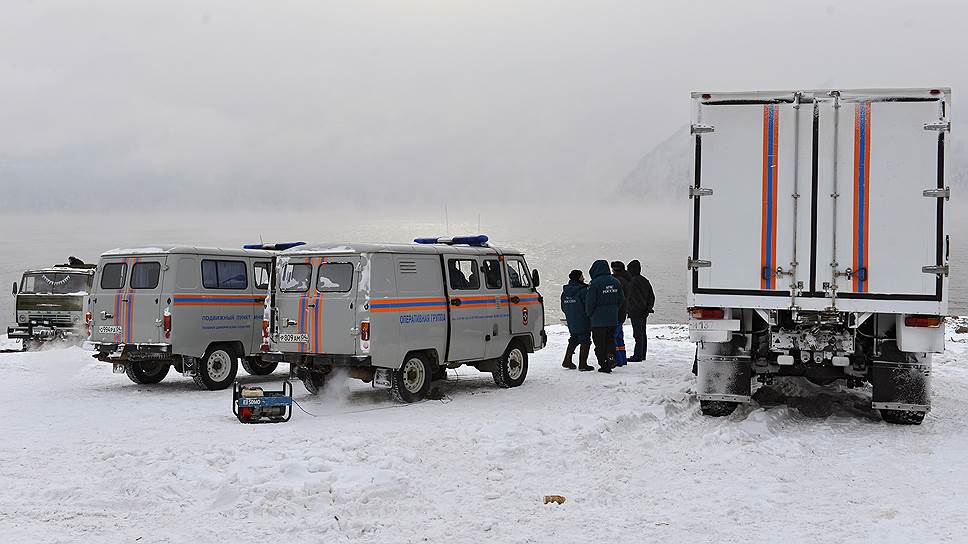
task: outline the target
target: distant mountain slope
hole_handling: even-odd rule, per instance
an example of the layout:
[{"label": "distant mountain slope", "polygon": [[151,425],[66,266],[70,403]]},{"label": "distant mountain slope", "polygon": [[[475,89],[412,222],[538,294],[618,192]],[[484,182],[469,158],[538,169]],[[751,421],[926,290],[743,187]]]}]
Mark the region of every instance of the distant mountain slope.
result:
[{"label": "distant mountain slope", "polygon": [[[685,197],[690,183],[691,159],[691,145],[693,141],[689,136],[689,126],[684,126],[657,145],[645,155],[619,185],[618,191],[626,196],[641,200],[665,200]],[[961,189],[953,196],[961,201],[968,201],[968,194],[960,194],[968,188],[968,140],[959,138],[959,134],[968,134],[968,122],[954,126],[946,155],[949,185]]]}]

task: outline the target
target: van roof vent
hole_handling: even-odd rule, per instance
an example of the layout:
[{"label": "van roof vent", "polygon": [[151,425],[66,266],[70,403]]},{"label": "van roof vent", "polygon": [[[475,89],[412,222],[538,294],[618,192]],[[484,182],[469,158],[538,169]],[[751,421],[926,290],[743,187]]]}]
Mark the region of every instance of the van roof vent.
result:
[{"label": "van roof vent", "polygon": [[489,238],[485,235],[473,235],[471,236],[461,236],[449,238],[442,237],[430,238],[418,238],[413,241],[418,244],[432,244],[455,245],[465,245],[477,247],[487,247]]}]

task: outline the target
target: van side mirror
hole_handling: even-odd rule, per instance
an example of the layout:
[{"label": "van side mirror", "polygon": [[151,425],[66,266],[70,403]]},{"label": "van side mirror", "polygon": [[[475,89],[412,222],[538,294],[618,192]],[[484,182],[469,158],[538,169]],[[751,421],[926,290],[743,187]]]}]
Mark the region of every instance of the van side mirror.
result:
[{"label": "van side mirror", "polygon": [[18,291],[18,285],[15,281],[12,286],[12,295],[15,296],[17,295]]},{"label": "van side mirror", "polygon": [[540,286],[540,278],[539,273],[537,269],[533,269],[531,274],[532,284],[533,287],[536,288]]}]

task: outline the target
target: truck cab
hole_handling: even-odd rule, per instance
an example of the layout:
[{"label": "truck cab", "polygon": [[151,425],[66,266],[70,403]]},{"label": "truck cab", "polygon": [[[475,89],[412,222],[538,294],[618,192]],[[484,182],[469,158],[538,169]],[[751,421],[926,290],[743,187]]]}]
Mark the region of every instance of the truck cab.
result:
[{"label": "truck cab", "polygon": [[352,376],[388,389],[395,398],[408,403],[425,397],[432,381],[446,376],[446,369],[467,365],[492,374],[499,387],[521,386],[526,376],[528,354],[545,347],[543,299],[537,289],[540,282],[538,272],[529,269],[522,252],[490,246],[484,236],[467,237],[418,239],[414,244],[313,244],[285,251],[276,256],[264,324],[264,361],[289,363],[291,372],[305,383],[308,390],[316,393],[334,369],[344,367]]},{"label": "truck cab", "polygon": [[9,338],[22,340],[24,350],[48,341],[57,340],[80,342],[86,337],[84,315],[86,297],[91,288],[96,266],[86,264],[72,257],[70,263],[46,268],[28,270],[23,273],[20,283],[13,283],[12,293],[15,298],[15,325],[8,327],[7,332]]}]

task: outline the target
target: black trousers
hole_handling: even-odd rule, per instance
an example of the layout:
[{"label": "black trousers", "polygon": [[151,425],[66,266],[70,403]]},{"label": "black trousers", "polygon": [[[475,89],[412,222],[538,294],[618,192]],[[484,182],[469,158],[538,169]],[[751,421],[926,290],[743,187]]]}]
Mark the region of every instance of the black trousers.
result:
[{"label": "black trousers", "polygon": [[647,350],[647,317],[645,318],[631,318],[631,322],[633,329],[633,335],[635,344],[633,352],[633,358],[642,360],[646,360]]},{"label": "black trousers", "polygon": [[616,348],[615,347],[615,326],[609,326],[605,327],[592,327],[592,336],[595,347],[595,354],[600,366],[611,365],[610,361],[614,361]]}]

